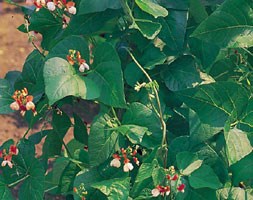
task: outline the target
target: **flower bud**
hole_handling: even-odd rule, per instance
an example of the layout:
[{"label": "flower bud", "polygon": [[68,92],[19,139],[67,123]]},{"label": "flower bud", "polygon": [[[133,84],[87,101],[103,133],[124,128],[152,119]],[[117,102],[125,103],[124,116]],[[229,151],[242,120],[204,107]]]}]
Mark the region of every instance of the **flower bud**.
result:
[{"label": "flower bud", "polygon": [[26,103],[26,109],[29,110],[34,110],[35,108],[35,106],[33,102],[31,101],[30,101]]},{"label": "flower bud", "polygon": [[153,197],[155,197],[159,196],[160,193],[159,189],[156,188],[152,190],[151,193]]},{"label": "flower bud", "polygon": [[15,101],[16,102],[14,102],[10,104],[10,108],[13,110],[19,110],[20,108],[19,104]]},{"label": "flower bud", "polygon": [[76,13],[76,7],[72,6],[68,8],[68,12],[71,14],[75,15]]},{"label": "flower bud", "polygon": [[84,62],[84,63],[81,64],[79,68],[79,70],[82,74],[85,70],[89,70],[89,65],[88,64]]},{"label": "flower bud", "polygon": [[47,2],[47,6],[48,10],[53,11],[57,8],[56,7],[54,3],[55,2]]},{"label": "flower bud", "polygon": [[124,172],[128,172],[133,170],[134,167],[133,167],[132,163],[128,162],[129,163],[125,163],[123,169]]},{"label": "flower bud", "polygon": [[121,163],[119,159],[118,158],[114,158],[110,163],[110,166],[118,168],[121,166]]}]

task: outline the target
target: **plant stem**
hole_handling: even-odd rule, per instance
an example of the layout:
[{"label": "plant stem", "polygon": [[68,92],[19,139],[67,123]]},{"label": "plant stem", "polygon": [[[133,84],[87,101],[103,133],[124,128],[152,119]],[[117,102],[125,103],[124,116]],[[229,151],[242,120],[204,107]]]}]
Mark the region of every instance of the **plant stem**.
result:
[{"label": "plant stem", "polygon": [[[166,134],[166,124],[163,119],[163,116],[161,106],[160,100],[157,88],[156,87],[152,88],[154,89],[155,96],[157,103],[159,115],[158,116],[160,120],[161,126],[163,132],[162,143],[162,148],[166,148],[167,147]],[[130,56],[138,67],[143,73],[146,76],[150,83],[154,82],[153,81],[149,75],[146,71],[136,59],[132,53],[126,48],[125,48],[129,54]]]},{"label": "plant stem", "polygon": [[117,121],[118,125],[121,125],[121,123],[117,116],[117,115],[113,107],[111,107],[112,113],[116,121]]},{"label": "plant stem", "polygon": [[24,177],[14,182],[7,185],[8,188],[9,186],[9,188],[16,185],[17,184],[28,178],[30,175],[29,174]]},{"label": "plant stem", "polygon": [[23,138],[25,138],[27,134],[28,134],[31,129],[30,126],[25,133],[24,132]]}]

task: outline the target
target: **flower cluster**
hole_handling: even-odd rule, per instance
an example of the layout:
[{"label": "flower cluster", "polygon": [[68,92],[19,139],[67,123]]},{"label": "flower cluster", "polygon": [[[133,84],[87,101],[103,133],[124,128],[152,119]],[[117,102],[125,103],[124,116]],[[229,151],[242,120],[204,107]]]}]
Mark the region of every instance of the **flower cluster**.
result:
[{"label": "flower cluster", "polygon": [[48,10],[53,11],[57,10],[57,9],[66,11],[67,12],[74,15],[76,14],[76,10],[75,3],[72,1],[60,0],[30,0],[26,0],[26,4],[31,5],[35,5],[37,9],[39,9],[43,7],[47,8]]},{"label": "flower cluster", "polygon": [[67,59],[70,64],[73,65],[77,64],[78,66],[78,68],[81,73],[85,72],[85,71],[90,69],[89,65],[87,64],[85,59],[82,58],[80,52],[75,50],[69,50],[69,54],[67,55]]},{"label": "flower cluster", "polygon": [[175,166],[171,166],[168,170],[168,172],[165,178],[166,179],[165,184],[166,182],[165,186],[159,185],[156,186],[151,192],[151,193],[153,197],[158,197],[159,195],[166,196],[164,195],[168,196],[172,190],[174,193],[181,192],[183,193],[185,188],[185,184],[183,183],[182,182],[181,177],[176,171],[174,167]]},{"label": "flower cluster", "polygon": [[15,145],[11,145],[9,148],[8,154],[6,150],[7,149],[0,150],[0,158],[3,158],[3,160],[1,164],[2,168],[3,167],[7,165],[11,168],[13,167],[12,158],[13,155],[18,155],[18,151],[19,152],[17,147]]},{"label": "flower cluster", "polygon": [[137,150],[135,149],[131,149],[133,148],[129,147],[125,149],[123,148],[121,148],[121,150],[119,154],[113,154],[113,159],[110,163],[110,166],[118,168],[121,167],[122,158],[123,160],[124,165],[123,167],[123,171],[126,172],[132,171],[134,167],[132,163],[130,162],[133,161],[138,167],[140,163],[137,157],[136,158]]},{"label": "flower cluster", "polygon": [[35,104],[33,102],[33,97],[32,95],[28,95],[28,91],[25,87],[24,89],[15,91],[13,96],[12,97],[15,101],[9,105],[12,110],[20,110],[21,115],[24,116],[25,112],[29,110],[33,110],[32,111],[34,115],[34,117],[37,113],[35,108]]},{"label": "flower cluster", "polygon": [[76,187],[73,188],[73,192],[81,198],[81,200],[86,200],[85,196],[88,194],[88,193],[85,188],[84,185],[84,183],[81,183],[81,184],[78,188]]}]

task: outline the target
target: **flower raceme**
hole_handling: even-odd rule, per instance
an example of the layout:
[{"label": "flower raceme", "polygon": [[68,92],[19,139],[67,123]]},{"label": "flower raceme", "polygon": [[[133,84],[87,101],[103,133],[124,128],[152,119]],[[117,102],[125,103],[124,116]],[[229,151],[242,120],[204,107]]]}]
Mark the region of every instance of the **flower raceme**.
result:
[{"label": "flower raceme", "polygon": [[87,64],[85,59],[82,58],[80,52],[75,50],[71,50],[73,49],[69,50],[69,54],[67,55],[67,59],[70,64],[73,65],[77,64],[79,66],[78,69],[81,73],[85,72],[85,71],[90,69],[89,65]]},{"label": "flower raceme", "polygon": [[24,89],[15,91],[13,96],[11,97],[15,100],[14,102],[10,104],[10,108],[15,111],[20,110],[21,115],[24,116],[26,111],[31,110],[33,111],[34,116],[37,115],[36,109],[35,108],[35,104],[33,102],[33,97],[32,95],[28,95],[28,91],[25,87]]},{"label": "flower raceme", "polygon": [[121,166],[121,159],[123,159],[123,163],[124,163],[123,167],[123,171],[126,172],[132,171],[134,168],[133,163],[132,165],[131,159],[138,167],[139,165],[139,161],[137,157],[136,158],[137,151],[135,148],[134,150],[130,147],[126,148],[128,149],[121,148],[121,150],[120,154],[113,154],[113,159],[110,163],[110,166],[118,168],[122,167]]},{"label": "flower raceme", "polygon": [[0,158],[3,158],[3,160],[1,164],[2,167],[5,167],[7,165],[11,168],[13,167],[12,158],[13,155],[18,155],[19,152],[17,147],[15,145],[11,145],[9,148],[9,150],[7,154],[6,149],[0,150]]}]

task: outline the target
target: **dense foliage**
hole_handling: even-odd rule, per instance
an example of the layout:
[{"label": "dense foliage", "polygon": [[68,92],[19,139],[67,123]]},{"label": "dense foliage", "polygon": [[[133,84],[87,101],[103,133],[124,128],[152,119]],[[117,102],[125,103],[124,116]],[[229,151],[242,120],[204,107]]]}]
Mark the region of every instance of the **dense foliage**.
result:
[{"label": "dense foliage", "polygon": [[[0,153],[1,165],[0,184],[0,200],[14,199],[10,190],[18,184],[20,200],[35,199],[44,199],[46,194],[66,196],[66,199],[114,200],[169,199],[185,200],[244,199],[253,199],[253,155],[252,151],[253,135],[253,100],[252,96],[253,68],[253,0],[101,0],[77,0],[73,1],[59,0],[49,1],[35,0],[32,6],[21,6],[26,20],[18,29],[28,36],[35,50],[29,54],[21,72],[13,71],[8,72],[5,78],[0,80],[0,114],[6,114],[19,110],[29,124],[27,131],[19,141],[9,140],[1,144]],[[45,124],[40,132],[31,135],[30,131],[38,120]],[[43,142],[42,155],[37,155],[34,147]],[[65,137],[69,129],[73,132],[73,140],[66,142]],[[38,35],[42,35],[41,45],[37,45],[35,41]]]}]

